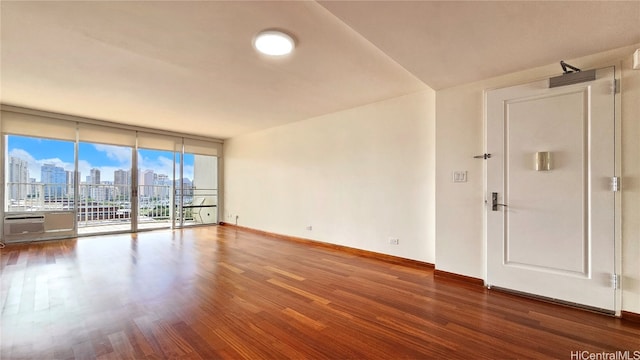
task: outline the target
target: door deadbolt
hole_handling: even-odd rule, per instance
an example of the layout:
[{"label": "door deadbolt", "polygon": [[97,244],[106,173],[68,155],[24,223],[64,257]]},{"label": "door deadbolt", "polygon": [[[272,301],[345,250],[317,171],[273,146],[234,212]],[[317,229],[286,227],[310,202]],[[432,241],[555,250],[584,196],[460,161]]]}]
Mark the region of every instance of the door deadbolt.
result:
[{"label": "door deadbolt", "polygon": [[502,206],[507,207],[507,205],[498,203],[498,194],[497,192],[493,192],[492,195],[492,211],[498,211],[498,206]]}]

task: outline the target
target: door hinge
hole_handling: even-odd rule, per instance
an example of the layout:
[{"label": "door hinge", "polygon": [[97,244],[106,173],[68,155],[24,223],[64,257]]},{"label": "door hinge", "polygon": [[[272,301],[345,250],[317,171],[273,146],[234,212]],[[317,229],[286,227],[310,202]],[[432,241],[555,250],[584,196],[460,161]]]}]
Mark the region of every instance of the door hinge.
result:
[{"label": "door hinge", "polygon": [[618,274],[611,274],[611,284],[613,289],[620,289],[620,275]]},{"label": "door hinge", "polygon": [[611,187],[611,191],[616,192],[617,192],[621,190],[620,177],[614,176],[612,178],[611,176],[611,181],[610,185]]},{"label": "door hinge", "polygon": [[613,84],[613,88],[614,94],[616,94],[620,93],[620,83],[619,79],[614,79]]}]

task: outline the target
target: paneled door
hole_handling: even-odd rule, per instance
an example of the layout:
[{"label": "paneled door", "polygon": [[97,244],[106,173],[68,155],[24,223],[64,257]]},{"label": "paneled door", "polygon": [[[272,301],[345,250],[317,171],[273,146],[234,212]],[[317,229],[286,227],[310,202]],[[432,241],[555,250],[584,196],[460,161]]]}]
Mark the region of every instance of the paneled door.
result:
[{"label": "paneled door", "polygon": [[486,93],[487,151],[491,156],[487,161],[486,199],[487,207],[487,285],[536,295],[612,312],[615,307],[614,273],[615,269],[615,196],[611,184],[615,171],[615,85],[613,68],[596,70],[596,80],[565,86],[550,88],[547,80],[490,91]]}]

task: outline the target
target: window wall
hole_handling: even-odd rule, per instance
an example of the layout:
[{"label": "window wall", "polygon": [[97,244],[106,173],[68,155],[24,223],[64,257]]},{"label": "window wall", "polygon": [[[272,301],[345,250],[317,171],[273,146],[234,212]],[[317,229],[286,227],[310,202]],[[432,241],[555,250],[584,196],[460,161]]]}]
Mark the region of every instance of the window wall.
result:
[{"label": "window wall", "polygon": [[122,128],[117,125],[52,114],[36,112],[7,111],[3,105],[1,123],[3,148],[2,157],[5,182],[3,189],[3,217],[29,212],[66,211],[74,220],[73,235],[131,231],[217,223],[218,156],[221,150],[221,143],[175,135],[168,135],[129,128]]},{"label": "window wall", "polygon": [[175,204],[173,195],[176,187],[176,176],[180,171],[180,163],[176,161],[180,156],[180,148],[176,145],[182,143],[182,139],[178,137],[138,132],[137,137],[137,168],[138,186],[137,190],[138,212],[138,229],[145,229],[169,228],[175,226]]}]

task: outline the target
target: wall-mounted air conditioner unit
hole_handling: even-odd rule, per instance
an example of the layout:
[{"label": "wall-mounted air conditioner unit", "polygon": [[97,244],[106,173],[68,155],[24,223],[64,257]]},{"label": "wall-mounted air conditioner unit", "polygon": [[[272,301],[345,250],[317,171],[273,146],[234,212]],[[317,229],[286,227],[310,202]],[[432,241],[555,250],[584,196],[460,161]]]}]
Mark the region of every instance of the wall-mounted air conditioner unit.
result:
[{"label": "wall-mounted air conditioner unit", "polygon": [[4,217],[4,235],[13,237],[23,235],[29,235],[40,234],[44,232],[44,226],[45,218],[44,214],[22,214],[18,215],[9,215]]}]

